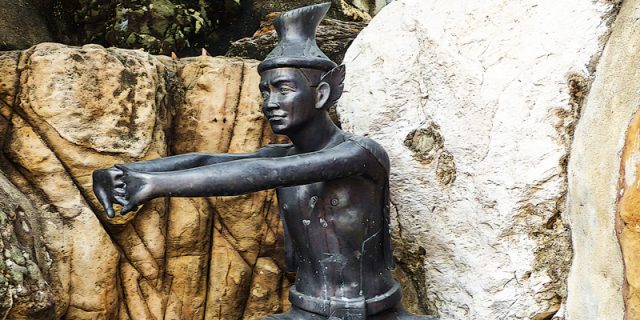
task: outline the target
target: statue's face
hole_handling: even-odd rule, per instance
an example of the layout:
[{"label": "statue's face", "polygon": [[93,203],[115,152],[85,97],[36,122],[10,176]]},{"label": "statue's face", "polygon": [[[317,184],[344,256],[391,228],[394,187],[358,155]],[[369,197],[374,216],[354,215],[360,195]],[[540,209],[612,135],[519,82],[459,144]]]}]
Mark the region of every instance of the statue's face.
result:
[{"label": "statue's face", "polygon": [[314,108],[316,100],[316,90],[305,76],[298,68],[286,68],[267,69],[261,75],[260,89],[264,99],[263,104],[263,111],[270,124],[273,131],[278,134],[288,134],[294,132],[313,120],[320,111]]}]

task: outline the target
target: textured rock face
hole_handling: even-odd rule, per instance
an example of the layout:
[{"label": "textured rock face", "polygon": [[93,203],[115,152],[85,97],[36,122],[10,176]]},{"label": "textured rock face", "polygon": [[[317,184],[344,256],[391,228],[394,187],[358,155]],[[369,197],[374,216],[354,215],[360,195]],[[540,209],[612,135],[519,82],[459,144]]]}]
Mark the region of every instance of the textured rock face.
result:
[{"label": "textured rock face", "polygon": [[[269,314],[283,310],[278,298],[276,304],[250,304],[254,292],[265,289],[264,295],[279,297],[283,282],[282,245],[278,243],[279,227],[277,208],[274,191],[264,191],[243,196],[206,199],[171,199],[172,203],[190,201],[195,208],[200,208],[200,215],[184,215],[184,204],[171,210],[168,224],[176,238],[169,243],[181,243],[183,248],[195,248],[186,239],[213,241],[211,247],[201,254],[206,260],[198,262],[204,267],[199,270],[201,277],[208,285],[208,293],[203,303],[206,307],[205,319],[255,319],[255,314]],[[271,132],[260,111],[261,97],[257,85],[259,77],[256,71],[258,61],[246,62],[240,59],[200,58],[182,63],[178,72],[179,82],[184,84],[184,103],[178,107],[174,122],[175,131],[173,149],[175,153],[199,152],[218,153],[230,152],[235,153],[253,151],[264,144],[280,142]],[[272,277],[261,279],[264,267],[263,261],[279,261],[280,265],[270,264]],[[183,266],[196,264],[186,260],[193,259],[193,254],[181,258]],[[187,237],[184,233],[194,229],[195,224],[200,227]],[[203,222],[209,219],[208,226]],[[177,268],[180,262],[176,259]]]},{"label": "textured rock face", "polygon": [[[419,299],[424,307],[446,319],[545,319],[563,314],[559,310],[567,298],[566,282],[572,254],[564,203],[567,192],[566,164],[574,125],[608,31],[607,23],[616,6],[606,2],[558,1],[541,0],[526,3],[495,1],[473,3],[458,1],[405,1],[394,1],[380,12],[360,34],[346,53],[347,76],[345,93],[338,107],[343,128],[367,135],[381,143],[390,154],[392,201],[396,210],[395,219],[396,254],[401,266],[417,284]],[[601,316],[574,319],[609,318]]]},{"label": "textured rock face", "polygon": [[[157,158],[175,152],[244,152],[253,150],[264,144],[283,142],[272,134],[260,112],[261,95],[258,90],[257,61],[203,57],[174,61],[166,57],[155,57],[139,51],[108,49],[94,45],[74,48],[56,44],[43,44],[22,52],[0,53],[0,132],[5,136],[0,168],[14,185],[42,210],[32,214],[27,208],[17,211],[10,202],[1,204],[0,229],[2,245],[12,257],[0,267],[1,316],[9,312],[12,317],[33,314],[68,319],[232,319],[255,319],[289,308],[285,298],[289,283],[283,272],[281,233],[274,193],[270,191],[230,198],[155,200],[139,209],[137,213],[100,222],[96,216],[101,210],[91,190],[91,171],[115,164]],[[23,235],[24,220],[32,225],[34,241]],[[42,251],[48,254],[44,262],[33,258]],[[0,179],[0,193],[9,190]],[[33,246],[41,236],[44,248]],[[26,220],[19,211],[28,213],[33,220]],[[18,270],[5,276],[4,270]],[[12,300],[3,297],[18,295]]]},{"label": "textured rock face", "polygon": [[52,40],[46,21],[39,11],[39,1],[23,0],[0,1],[0,30],[3,30],[0,34],[0,50],[6,50],[25,49],[33,45],[38,43]]},{"label": "textured rock face", "polygon": [[3,254],[3,259],[0,259],[0,316],[6,318],[9,314],[16,319],[54,319],[53,308],[57,300],[48,283],[50,257],[44,245],[37,218],[41,213],[32,206],[30,200],[12,184],[0,173],[0,224],[0,250]]},{"label": "textured rock face", "polygon": [[22,105],[39,118],[65,140],[82,147],[105,153],[123,153],[134,158],[138,158],[145,154],[151,141],[156,121],[157,107],[162,97],[158,89],[163,76],[159,62],[152,61],[144,52],[129,52],[120,55],[118,51],[108,51],[99,46],[85,46],[83,50],[55,45],[44,45],[35,50],[27,51],[23,64],[21,90],[27,93],[20,96]]},{"label": "textured rock face", "polygon": [[[70,95],[55,96],[62,84],[72,84],[76,87],[66,86],[66,91],[80,92],[80,88],[93,88],[86,93],[91,98],[113,92],[99,92],[100,84],[90,80],[98,80],[95,76],[86,78],[87,83],[73,83],[73,76],[80,77],[80,73],[60,66],[76,64],[74,56],[65,54],[65,47],[57,45],[43,45],[21,53],[19,61],[14,60],[12,68],[3,70],[2,74],[7,77],[8,90],[3,96],[2,114],[7,124],[3,152],[10,161],[4,161],[3,168],[9,179],[37,204],[47,206],[37,218],[50,258],[50,284],[56,294],[55,317],[65,316],[71,318],[114,317],[117,310],[118,293],[114,279],[118,260],[118,252],[92,211],[92,200],[90,196],[90,171],[109,162],[109,156],[101,157],[88,148],[71,140],[75,136],[73,127],[60,126],[55,117],[79,117],[79,112],[86,111],[81,106],[91,103],[92,99]],[[85,60],[95,68],[116,66],[119,62],[110,61],[102,54],[105,50],[88,47],[83,50],[75,50],[81,60]],[[11,58],[17,56],[11,53],[3,57],[3,66],[9,67]],[[53,56],[66,58],[55,65],[48,63]],[[122,108],[126,109],[127,97],[113,102],[122,104]],[[43,107],[41,101],[51,101],[51,105]],[[108,129],[95,127],[96,134]],[[108,82],[117,83],[119,78],[110,78]],[[122,112],[122,117],[128,119],[128,113]],[[106,91],[112,87],[105,84]],[[59,104],[69,106],[61,109]]]},{"label": "textured rock face", "polygon": [[570,274],[568,288],[570,293],[567,308],[570,319],[640,319],[638,247],[640,239],[638,232],[638,127],[640,123],[638,117],[640,78],[636,66],[640,58],[640,26],[636,23],[640,17],[639,1],[624,1],[601,59],[581,118],[576,129],[569,166],[569,219],[571,223],[575,255]]}]

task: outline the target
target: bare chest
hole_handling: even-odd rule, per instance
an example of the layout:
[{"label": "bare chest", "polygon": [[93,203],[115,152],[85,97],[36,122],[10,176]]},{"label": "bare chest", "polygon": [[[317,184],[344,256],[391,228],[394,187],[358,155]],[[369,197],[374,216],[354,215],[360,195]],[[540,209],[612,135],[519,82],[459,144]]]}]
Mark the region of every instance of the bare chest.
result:
[{"label": "bare chest", "polygon": [[353,243],[356,247],[371,231],[382,227],[383,188],[367,179],[360,177],[350,177],[348,178],[278,189],[278,199],[283,218],[293,240],[298,243],[312,240],[305,237],[334,238],[343,244]]}]

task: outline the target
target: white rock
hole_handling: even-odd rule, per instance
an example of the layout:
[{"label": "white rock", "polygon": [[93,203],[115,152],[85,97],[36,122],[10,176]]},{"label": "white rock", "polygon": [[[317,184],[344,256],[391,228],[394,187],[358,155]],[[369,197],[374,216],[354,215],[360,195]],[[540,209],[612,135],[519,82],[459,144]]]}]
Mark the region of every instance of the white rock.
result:
[{"label": "white rock", "polygon": [[[395,254],[403,261],[419,260],[424,267],[425,283],[419,284],[427,307],[445,319],[530,319],[537,315],[557,311],[566,297],[566,281],[571,255],[569,233],[557,216],[562,213],[567,187],[565,166],[576,104],[569,92],[569,78],[584,84],[589,79],[592,59],[600,54],[608,28],[604,19],[614,8],[609,2],[536,0],[526,1],[400,0],[387,5],[353,43],[345,57],[347,68],[346,90],[338,108],[343,127],[358,134],[367,134],[384,146],[391,158],[392,201],[398,212],[396,235],[400,240]],[[405,138],[418,128],[419,134],[413,140],[413,152],[405,144]],[[424,257],[414,255],[426,251]]]}]

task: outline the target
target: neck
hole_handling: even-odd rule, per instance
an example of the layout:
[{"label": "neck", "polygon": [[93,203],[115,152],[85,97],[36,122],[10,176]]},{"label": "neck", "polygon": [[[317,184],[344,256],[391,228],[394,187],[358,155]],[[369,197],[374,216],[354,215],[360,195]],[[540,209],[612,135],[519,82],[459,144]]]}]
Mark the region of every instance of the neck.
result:
[{"label": "neck", "polygon": [[288,136],[298,150],[302,152],[311,152],[320,150],[327,146],[336,136],[340,131],[330,119],[327,112],[323,112],[318,115],[318,118],[311,121],[301,129],[293,133],[288,134]]}]

